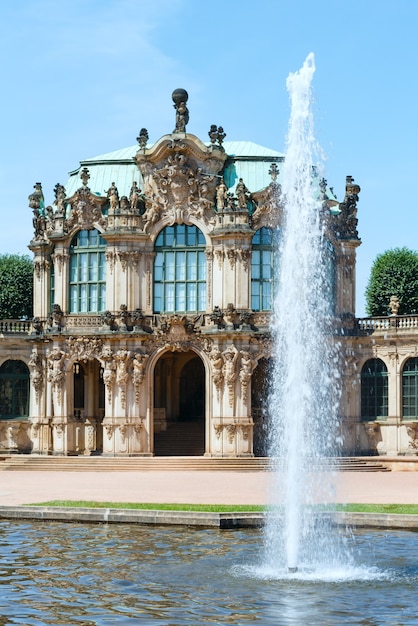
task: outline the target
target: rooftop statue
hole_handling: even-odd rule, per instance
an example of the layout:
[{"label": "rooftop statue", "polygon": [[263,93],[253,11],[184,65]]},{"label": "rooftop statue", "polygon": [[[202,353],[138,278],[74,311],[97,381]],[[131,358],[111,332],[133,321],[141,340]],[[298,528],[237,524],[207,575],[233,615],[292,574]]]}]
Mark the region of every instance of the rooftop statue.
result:
[{"label": "rooftop statue", "polygon": [[174,107],[176,110],[176,125],[173,133],[184,133],[186,130],[186,126],[189,121],[189,111],[186,105],[188,98],[188,94],[186,90],[182,89],[176,89],[172,94],[172,99],[174,103]]}]

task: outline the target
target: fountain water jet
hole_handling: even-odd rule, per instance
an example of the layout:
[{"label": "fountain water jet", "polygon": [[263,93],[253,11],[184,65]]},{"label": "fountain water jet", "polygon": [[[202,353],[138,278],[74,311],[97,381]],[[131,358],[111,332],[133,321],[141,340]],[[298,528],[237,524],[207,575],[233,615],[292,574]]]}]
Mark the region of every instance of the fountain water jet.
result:
[{"label": "fountain water jet", "polygon": [[283,223],[280,228],[280,242],[275,265],[279,270],[272,324],[275,363],[270,403],[270,455],[277,480],[277,491],[285,489],[280,504],[284,503],[284,522],[277,508],[269,517],[266,533],[267,560],[272,567],[281,567],[294,575],[303,567],[310,569],[339,561],[335,539],[328,528],[318,526],[318,516],[313,513],[320,481],[323,497],[327,498],[325,482],[332,474],[316,471],[323,457],[332,455],[336,429],[338,397],[337,364],[337,348],[332,336],[332,249],[326,238],[326,212],[321,203],[318,166],[313,167],[318,151],[313,129],[311,85],[315,69],[314,55],[310,54],[299,72],[288,75],[287,84],[291,105],[286,156],[282,174]]}]

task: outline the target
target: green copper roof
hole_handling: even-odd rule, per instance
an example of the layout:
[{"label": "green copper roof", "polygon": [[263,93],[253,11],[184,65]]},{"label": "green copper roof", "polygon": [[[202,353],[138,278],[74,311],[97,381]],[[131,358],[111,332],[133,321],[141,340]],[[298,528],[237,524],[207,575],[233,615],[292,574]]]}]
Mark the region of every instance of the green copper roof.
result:
[{"label": "green copper roof", "polygon": [[[65,187],[68,198],[81,186],[79,172],[83,167],[87,167],[90,174],[88,185],[93,193],[104,195],[114,181],[121,196],[129,196],[129,192],[134,180],[142,187],[143,182],[141,174],[133,159],[139,148],[135,145],[82,160],[78,169],[70,172],[70,177]],[[224,175],[225,182],[230,190],[234,189],[240,177],[250,191],[254,192],[264,188],[272,181],[269,172],[271,163],[284,160],[284,154],[249,141],[232,141],[223,143],[224,150],[230,158],[227,160]]]}]

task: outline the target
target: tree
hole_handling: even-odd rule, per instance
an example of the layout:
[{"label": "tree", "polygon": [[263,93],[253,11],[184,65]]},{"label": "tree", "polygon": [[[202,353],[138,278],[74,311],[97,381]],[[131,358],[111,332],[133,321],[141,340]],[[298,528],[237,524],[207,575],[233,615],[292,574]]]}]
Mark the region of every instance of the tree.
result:
[{"label": "tree", "polygon": [[25,255],[9,254],[0,255],[0,319],[18,319],[25,316],[29,318],[33,317],[33,263],[29,256]]},{"label": "tree", "polygon": [[388,250],[377,256],[373,264],[369,281],[366,290],[366,308],[368,315],[375,316],[390,314],[389,303],[391,296],[396,296],[399,300],[399,307],[398,314],[418,314],[418,253],[407,248],[403,247]]}]

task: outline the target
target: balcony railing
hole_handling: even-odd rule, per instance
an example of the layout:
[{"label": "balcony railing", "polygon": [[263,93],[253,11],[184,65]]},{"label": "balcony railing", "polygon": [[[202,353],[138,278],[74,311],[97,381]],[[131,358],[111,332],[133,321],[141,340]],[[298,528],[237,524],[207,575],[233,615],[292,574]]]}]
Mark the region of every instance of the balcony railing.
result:
[{"label": "balcony railing", "polygon": [[[407,332],[418,328],[418,315],[392,315],[388,316],[381,316],[361,318],[354,319],[354,332],[363,333],[367,333],[383,331]],[[75,332],[79,329],[93,329],[103,328],[103,323],[101,315],[81,315],[69,315],[65,316],[65,322],[63,328],[64,332]],[[17,334],[36,334],[32,320],[12,319],[4,319],[0,321],[0,335]],[[269,325],[270,318],[270,314],[266,312],[257,312],[253,314],[253,323],[255,327],[262,328]],[[157,328],[158,324],[157,316],[153,315],[144,317],[149,333],[152,328]],[[211,327],[210,315],[204,314],[202,317],[202,327]],[[41,334],[44,332],[52,332],[48,329],[47,320],[39,320],[42,329]]]},{"label": "balcony railing", "polygon": [[16,320],[12,319],[8,320],[4,319],[0,321],[0,334],[28,334],[31,329],[31,321],[27,320]]},{"label": "balcony railing", "polygon": [[407,330],[418,329],[418,315],[391,315],[389,316],[361,318],[356,319],[356,327],[358,331],[370,331]]}]

